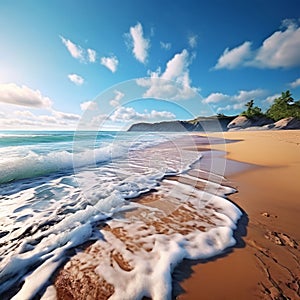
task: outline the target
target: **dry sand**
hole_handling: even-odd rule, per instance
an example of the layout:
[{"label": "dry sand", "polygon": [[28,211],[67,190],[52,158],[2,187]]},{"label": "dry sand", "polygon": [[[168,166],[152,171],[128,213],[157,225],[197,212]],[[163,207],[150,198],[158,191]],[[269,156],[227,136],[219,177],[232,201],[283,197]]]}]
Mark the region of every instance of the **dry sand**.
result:
[{"label": "dry sand", "polygon": [[[228,132],[223,135],[227,139],[236,139],[241,141],[226,145],[227,158],[257,165],[257,167],[236,174],[230,175],[229,179],[232,186],[237,188],[238,193],[229,197],[245,212],[245,216],[240,222],[237,247],[233,248],[228,254],[209,261],[196,264],[191,262],[185,262],[179,267],[179,272],[183,270],[191,274],[189,278],[180,283],[184,293],[176,299],[300,299],[300,251],[300,151],[300,131],[294,131]],[[223,150],[223,146],[214,146],[214,148]]]}]

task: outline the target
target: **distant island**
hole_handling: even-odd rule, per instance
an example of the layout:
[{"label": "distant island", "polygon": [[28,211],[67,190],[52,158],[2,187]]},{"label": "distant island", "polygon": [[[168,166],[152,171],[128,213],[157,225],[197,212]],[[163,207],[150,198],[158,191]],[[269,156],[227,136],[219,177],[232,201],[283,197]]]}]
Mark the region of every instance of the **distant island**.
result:
[{"label": "distant island", "polygon": [[154,123],[137,123],[132,125],[128,130],[129,131],[175,132],[192,131],[201,132],[205,131],[208,132],[240,130],[248,130],[291,129],[300,129],[300,100],[294,101],[289,90],[282,92],[280,97],[275,99],[272,105],[271,105],[264,114],[261,108],[254,106],[254,99],[246,103],[246,110],[239,115],[231,116],[220,114],[208,117],[198,117],[192,120],[184,121],[179,120],[158,122]]}]

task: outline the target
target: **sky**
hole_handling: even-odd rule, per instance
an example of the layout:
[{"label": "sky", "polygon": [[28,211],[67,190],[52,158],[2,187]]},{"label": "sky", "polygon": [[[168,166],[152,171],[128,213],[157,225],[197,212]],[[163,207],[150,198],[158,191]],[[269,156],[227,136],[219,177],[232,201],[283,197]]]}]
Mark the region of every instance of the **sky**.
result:
[{"label": "sky", "polygon": [[283,91],[290,90],[295,100],[300,100],[300,2],[296,0],[277,1],[253,0],[215,0],[205,1],[175,0],[129,1],[113,0],[106,1],[32,0],[0,0],[0,130],[74,130],[78,129],[125,130],[133,123],[180,119],[184,120],[217,114],[235,115],[244,110],[245,103],[252,99],[265,111]]}]

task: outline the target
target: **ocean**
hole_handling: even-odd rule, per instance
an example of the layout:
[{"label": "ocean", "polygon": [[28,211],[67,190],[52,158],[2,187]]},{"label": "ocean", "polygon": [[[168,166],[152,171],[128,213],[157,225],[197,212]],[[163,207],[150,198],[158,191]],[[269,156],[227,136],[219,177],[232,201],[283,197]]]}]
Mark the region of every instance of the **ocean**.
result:
[{"label": "ocean", "polygon": [[[201,162],[205,161],[206,151],[199,151],[199,145],[213,142],[195,135],[167,133],[101,132],[43,131],[7,131],[0,134],[0,299],[60,299],[60,291],[54,288],[54,274],[60,267],[66,275],[73,267],[65,261],[79,257],[81,266],[89,264],[95,274],[113,288],[109,299],[141,299],[145,296],[154,299],[170,299],[172,292],[172,270],[184,258],[194,259],[211,257],[234,245],[233,231],[241,214],[238,208],[226,199],[226,195],[235,192],[233,188],[222,185],[223,174],[216,174],[207,168],[201,169]],[[116,251],[128,268],[121,267],[118,259],[111,259]],[[85,253],[81,246],[88,242],[92,243]],[[122,228],[122,234],[116,234],[116,229]],[[72,274],[80,277],[77,269]],[[93,260],[88,250],[94,252]]]}]

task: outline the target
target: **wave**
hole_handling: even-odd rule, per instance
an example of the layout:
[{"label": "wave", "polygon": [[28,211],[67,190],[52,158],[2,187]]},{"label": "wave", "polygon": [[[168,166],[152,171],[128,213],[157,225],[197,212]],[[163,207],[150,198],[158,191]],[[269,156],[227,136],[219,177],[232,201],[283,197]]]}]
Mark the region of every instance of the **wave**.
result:
[{"label": "wave", "polygon": [[21,157],[10,159],[0,162],[0,184],[6,183],[18,180],[32,178],[49,175],[56,172],[73,170],[73,169],[108,161],[121,156],[126,150],[122,147],[117,148],[110,145],[108,146],[93,150],[86,150],[82,152],[74,154],[72,152],[64,151],[51,152],[46,154],[38,154],[32,151],[30,151],[25,157]]},{"label": "wave", "polygon": [[[74,170],[74,169],[106,162],[119,157],[133,150],[139,150],[159,144],[165,141],[164,137],[159,137],[151,135],[142,136],[135,139],[133,135],[99,132],[81,132],[74,134],[74,132],[54,133],[39,134],[32,133],[21,134],[17,133],[5,134],[1,133],[0,142],[1,153],[0,162],[0,184],[12,182],[23,179],[28,179],[48,175],[59,172],[69,172]],[[60,142],[64,142],[64,144],[57,144]],[[46,146],[41,145],[48,142]],[[33,145],[27,147],[26,145]]]}]

